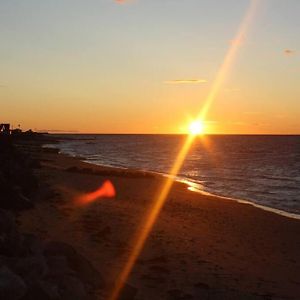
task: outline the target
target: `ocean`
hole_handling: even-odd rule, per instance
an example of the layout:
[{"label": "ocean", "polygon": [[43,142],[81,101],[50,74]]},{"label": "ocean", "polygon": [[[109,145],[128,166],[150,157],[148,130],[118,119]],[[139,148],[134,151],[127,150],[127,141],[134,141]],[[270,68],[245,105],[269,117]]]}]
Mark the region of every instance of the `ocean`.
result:
[{"label": "ocean", "polygon": [[[300,136],[244,135],[210,135],[203,139],[199,137],[195,141],[178,175],[178,180],[191,182],[198,190],[212,194],[251,202],[255,204],[277,209],[286,212],[300,215]],[[50,146],[59,148],[61,152],[73,156],[79,156],[85,161],[93,164],[125,168],[130,168],[166,174],[170,170],[178,152],[187,136],[181,135],[102,135],[67,134],[63,135],[54,135],[60,142]]]}]

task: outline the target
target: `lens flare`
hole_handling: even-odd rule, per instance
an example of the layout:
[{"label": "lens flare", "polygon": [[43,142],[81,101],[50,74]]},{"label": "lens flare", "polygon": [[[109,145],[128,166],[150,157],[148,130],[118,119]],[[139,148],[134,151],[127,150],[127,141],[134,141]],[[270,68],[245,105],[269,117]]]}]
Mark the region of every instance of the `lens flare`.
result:
[{"label": "lens flare", "polygon": [[114,186],[110,180],[106,180],[96,191],[85,194],[81,196],[76,199],[76,204],[79,205],[86,205],[91,203],[102,198],[111,198],[115,197],[116,193]]}]

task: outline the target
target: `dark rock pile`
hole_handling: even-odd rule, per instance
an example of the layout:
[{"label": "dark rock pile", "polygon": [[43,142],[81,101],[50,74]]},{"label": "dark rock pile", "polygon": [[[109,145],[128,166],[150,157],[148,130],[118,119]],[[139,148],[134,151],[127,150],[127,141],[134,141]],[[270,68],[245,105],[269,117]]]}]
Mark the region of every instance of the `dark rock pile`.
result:
[{"label": "dark rock pile", "polygon": [[38,166],[38,163],[24,154],[19,152],[12,143],[9,138],[0,138],[0,208],[8,209],[14,211],[26,209],[33,207],[33,202],[29,199],[32,199],[34,194],[38,187],[38,182],[33,173],[33,168]]},{"label": "dark rock pile", "polygon": [[86,258],[81,255],[71,246],[62,242],[43,241],[32,234],[21,233],[18,229],[15,222],[15,212],[33,207],[32,196],[38,188],[38,181],[32,169],[38,165],[16,149],[9,139],[0,139],[0,299],[11,300],[43,300],[83,300],[96,299],[96,291],[104,285],[102,277]]}]

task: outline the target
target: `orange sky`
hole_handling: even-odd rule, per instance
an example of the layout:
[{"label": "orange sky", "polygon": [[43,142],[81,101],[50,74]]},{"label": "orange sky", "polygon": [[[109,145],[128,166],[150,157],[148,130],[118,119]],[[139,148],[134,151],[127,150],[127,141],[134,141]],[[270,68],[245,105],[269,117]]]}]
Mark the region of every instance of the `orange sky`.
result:
[{"label": "orange sky", "polygon": [[[76,3],[71,7],[66,0],[52,4],[30,0],[25,3],[1,3],[0,34],[4,42],[0,49],[0,97],[1,105],[0,122],[9,122],[16,126],[20,124],[23,129],[70,131],[92,133],[177,133],[186,132],[188,122],[197,116],[204,104],[227,50],[230,46],[249,1],[244,0],[238,1],[228,0],[227,4],[209,0],[193,1],[135,1],[119,4],[113,1],[92,4]],[[290,0],[288,6],[277,0],[265,0],[256,15],[255,19],[234,63],[206,117],[206,133],[254,134],[259,133],[282,134],[300,134],[300,39],[296,29],[300,27],[300,22],[296,12],[300,10],[300,1]]]}]

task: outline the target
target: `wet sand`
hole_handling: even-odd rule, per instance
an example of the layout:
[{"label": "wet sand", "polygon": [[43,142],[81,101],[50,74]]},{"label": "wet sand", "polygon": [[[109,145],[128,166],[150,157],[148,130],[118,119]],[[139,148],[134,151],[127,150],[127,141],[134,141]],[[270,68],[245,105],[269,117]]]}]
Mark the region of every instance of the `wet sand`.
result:
[{"label": "wet sand", "polygon": [[[188,190],[186,184],[175,182],[163,209],[131,274],[128,283],[138,289],[135,299],[151,300],[156,299],[300,299],[300,221],[282,216],[245,204],[212,196],[202,195]],[[34,209],[24,212],[19,219],[21,228],[26,231],[35,233],[44,239],[52,239],[64,241],[74,246],[91,261],[106,279],[107,289],[99,292],[99,299],[106,299],[110,289],[132,249],[133,238],[141,227],[146,215],[157,196],[165,180],[165,177],[134,171],[128,171],[91,165],[61,154],[41,152],[38,147],[31,154],[41,159],[42,167],[36,173],[47,186],[40,188],[39,201]],[[112,180],[118,194],[112,199],[100,199],[86,206],[76,206],[74,201],[78,195],[96,190],[107,179]]]}]

